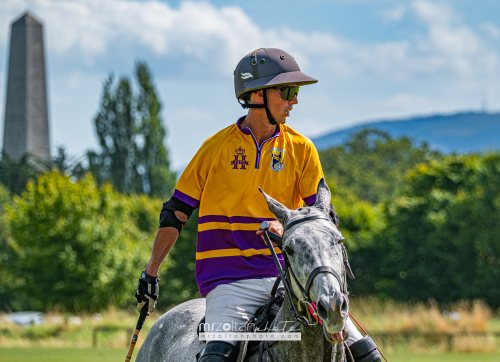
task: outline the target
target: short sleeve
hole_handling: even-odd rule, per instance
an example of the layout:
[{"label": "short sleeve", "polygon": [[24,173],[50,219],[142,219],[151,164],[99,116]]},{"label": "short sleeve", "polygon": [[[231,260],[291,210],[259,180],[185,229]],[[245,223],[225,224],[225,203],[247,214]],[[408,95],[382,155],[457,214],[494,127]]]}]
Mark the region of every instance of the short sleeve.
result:
[{"label": "short sleeve", "polygon": [[214,161],[214,157],[218,152],[219,147],[217,147],[209,138],[198,151],[181,175],[177,183],[173,196],[182,201],[195,208],[199,208],[201,198],[206,181],[212,165]]},{"label": "short sleeve", "polygon": [[304,164],[303,169],[299,183],[299,191],[301,197],[308,207],[316,202],[316,193],[319,182],[323,176],[323,173],[318,153],[312,142],[310,140],[305,144],[304,157]]}]

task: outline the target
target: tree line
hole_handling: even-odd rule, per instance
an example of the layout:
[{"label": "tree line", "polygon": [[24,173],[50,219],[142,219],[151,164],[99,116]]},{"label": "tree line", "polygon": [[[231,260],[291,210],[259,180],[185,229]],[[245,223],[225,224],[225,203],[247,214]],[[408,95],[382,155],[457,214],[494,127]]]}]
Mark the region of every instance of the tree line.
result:
[{"label": "tree line", "polygon": [[[20,160],[13,160],[3,153],[0,162],[0,308],[4,310],[49,309],[58,308],[70,311],[94,311],[113,306],[123,307],[135,305],[133,297],[140,272],[147,263],[158,224],[162,202],[170,197],[176,181],[176,173],[171,170],[168,151],[164,144],[166,133],[161,116],[162,105],[156,91],[152,74],[145,62],[137,62],[133,79],[124,75],[117,80],[111,73],[104,82],[100,105],[93,122],[100,148],[77,158],[68,156],[64,148],[59,146],[57,155],[48,160],[39,159],[34,155],[26,155]],[[190,248],[196,241],[196,220],[186,226],[174,250],[166,261],[162,271],[162,304],[168,306],[195,296],[197,288],[185,271],[194,272],[195,251]]]},{"label": "tree line", "polygon": [[326,177],[333,191],[332,201],[340,216],[340,231],[347,237],[345,241],[356,278],[350,282],[351,295],[376,295],[382,298],[419,301],[434,300],[442,304],[461,300],[482,299],[495,308],[500,306],[500,291],[495,286],[500,274],[500,152],[492,153],[444,156],[430,150],[426,144],[417,145],[406,137],[395,139],[380,131],[366,129],[353,135],[342,145],[320,153]]},{"label": "tree line", "polygon": [[[7,311],[32,309],[45,310],[57,308],[70,311],[98,311],[110,306],[131,307],[135,304],[134,292],[139,274],[147,263],[156,231],[162,202],[169,198],[175,185],[176,174],[170,168],[168,151],[164,144],[166,132],[160,114],[161,106],[150,71],[144,62],[137,62],[134,82],[126,76],[116,81],[112,74],[104,81],[102,98],[94,123],[100,147],[77,159],[69,157],[61,147],[54,159],[41,161],[29,156],[16,162],[3,155],[0,164],[0,308]],[[332,191],[332,201],[340,217],[339,229],[343,234],[356,279],[350,282],[350,292],[353,297],[369,295],[402,300],[435,300],[441,304],[463,299],[483,299],[493,307],[500,306],[499,290],[496,286],[500,271],[500,155],[496,153],[445,156],[406,137],[394,138],[379,130],[365,129],[350,136],[342,145],[319,152],[326,179]],[[196,247],[197,219],[197,213],[189,220],[161,269],[159,309],[163,309],[199,296],[194,276]]]}]

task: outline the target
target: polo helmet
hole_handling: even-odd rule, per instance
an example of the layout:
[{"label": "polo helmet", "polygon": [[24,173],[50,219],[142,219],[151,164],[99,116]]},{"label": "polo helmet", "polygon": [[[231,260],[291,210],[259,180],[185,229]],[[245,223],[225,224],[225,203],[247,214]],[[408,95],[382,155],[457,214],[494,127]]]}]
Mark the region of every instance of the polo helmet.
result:
[{"label": "polo helmet", "polygon": [[260,48],[248,54],[239,61],[234,72],[234,85],[236,98],[239,100],[244,93],[286,84],[296,84],[299,86],[313,84],[319,81],[310,77],[301,71],[295,59],[288,53],[282,50],[274,48]]}]

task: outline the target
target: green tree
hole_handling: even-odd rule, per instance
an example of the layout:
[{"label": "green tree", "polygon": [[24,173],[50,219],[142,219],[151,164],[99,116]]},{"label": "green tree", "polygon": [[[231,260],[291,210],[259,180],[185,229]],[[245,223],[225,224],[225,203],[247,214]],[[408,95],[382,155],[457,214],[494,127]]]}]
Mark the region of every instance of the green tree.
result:
[{"label": "green tree", "polygon": [[451,156],[442,160],[419,166],[408,175],[401,196],[386,205],[387,228],[378,236],[378,249],[373,249],[372,258],[378,262],[366,267],[372,278],[372,290],[380,295],[406,300],[410,299],[425,300],[431,298],[443,303],[464,299],[484,299],[493,307],[500,307],[500,292],[497,286],[500,275],[500,245],[498,237],[500,233],[500,154]]},{"label": "green tree", "polygon": [[360,200],[352,193],[348,193],[338,194],[336,185],[329,184],[332,194],[332,203],[335,207],[340,219],[339,230],[345,238],[344,241],[348,255],[350,264],[356,279],[352,281],[349,280],[349,292],[354,296],[370,294],[374,294],[371,277],[366,268],[367,264],[372,269],[377,269],[380,264],[380,260],[374,259],[374,254],[378,249],[378,236],[385,228],[385,220],[382,216],[382,207],[379,205],[373,205],[369,202]]},{"label": "green tree", "polygon": [[113,305],[118,306],[133,304],[133,292],[136,287],[137,273],[150,255],[152,232],[144,229],[140,214],[132,211],[130,204],[139,200],[128,200],[113,191],[108,184],[99,190],[90,174],[79,182],[72,182],[70,177],[54,171],[39,177],[37,183],[30,181],[22,197],[15,198],[13,206],[7,208],[7,219],[11,240],[6,251],[8,257],[3,259],[5,269],[11,272],[9,280],[15,279],[16,283],[8,292],[15,296],[16,302],[11,308],[28,308],[47,309],[59,306],[70,311],[96,311]]},{"label": "green tree", "polygon": [[168,151],[164,144],[166,133],[165,129],[162,124],[162,120],[160,115],[161,105],[157,97],[151,74],[146,64],[139,61],[136,65],[136,73],[135,73],[139,88],[136,107],[139,123],[136,138],[136,147],[138,159],[138,163],[135,167],[141,178],[143,191],[149,195],[163,197],[172,193],[176,182],[176,174],[170,170],[170,165]]},{"label": "green tree", "polygon": [[41,172],[42,168],[37,159],[31,155],[26,155],[17,161],[12,159],[3,153],[0,162],[0,183],[4,185],[10,192],[15,194],[20,195],[25,188],[29,179],[36,179]]},{"label": "green tree", "polygon": [[8,305],[12,303],[12,298],[7,289],[13,281],[9,279],[9,271],[6,267],[6,261],[8,261],[8,254],[7,252],[9,248],[8,244],[9,240],[9,233],[7,221],[5,217],[7,206],[11,205],[12,201],[11,197],[7,189],[0,184],[0,309],[8,310]]},{"label": "green tree", "polygon": [[44,169],[48,171],[54,170],[54,169],[58,170],[61,174],[70,176],[77,180],[84,178],[87,172],[81,161],[82,157],[78,158],[67,155],[65,148],[62,145],[57,148],[57,155],[52,157],[48,160],[44,160],[42,163]]},{"label": "green tree", "polygon": [[96,177],[100,184],[106,181],[111,181],[116,189],[123,193],[129,193],[134,192],[134,186],[136,186],[137,180],[133,180],[133,164],[135,156],[135,152],[134,137],[136,133],[135,124],[133,114],[133,98],[131,86],[129,81],[126,77],[122,77],[119,81],[116,89],[113,89],[114,76],[110,75],[104,83],[103,89],[103,93],[100,110],[94,121],[97,135],[102,151],[100,155],[90,150],[88,155],[89,161],[89,169]]},{"label": "green tree", "polygon": [[360,200],[375,204],[387,199],[394,197],[394,191],[402,185],[404,174],[420,163],[426,163],[430,160],[439,157],[439,153],[430,151],[426,143],[418,147],[409,139],[405,137],[394,139],[387,133],[373,129],[364,129],[359,132],[352,134],[346,142],[340,146],[330,148],[319,153],[326,179],[335,185],[338,194],[344,197],[354,195]]},{"label": "green tree", "polygon": [[149,195],[165,197],[171,194],[175,185],[175,173],[170,170],[168,151],[163,143],[166,133],[160,114],[161,108],[149,69],[145,62],[137,62],[135,73],[138,89],[137,95],[132,88],[132,82],[126,77],[120,78],[116,87],[114,87],[114,78],[111,74],[104,83],[100,109],[95,119],[95,126],[102,152],[88,151],[89,170],[93,173],[100,184],[106,181],[111,181],[116,189],[123,193],[144,193]]}]

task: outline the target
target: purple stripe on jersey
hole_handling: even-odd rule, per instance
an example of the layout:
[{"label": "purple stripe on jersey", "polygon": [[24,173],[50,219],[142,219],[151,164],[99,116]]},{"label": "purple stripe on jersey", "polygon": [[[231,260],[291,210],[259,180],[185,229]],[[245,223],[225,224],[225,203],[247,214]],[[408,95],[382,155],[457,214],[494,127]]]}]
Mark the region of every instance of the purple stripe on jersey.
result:
[{"label": "purple stripe on jersey", "polygon": [[[261,255],[250,256],[252,257],[235,256],[204,259],[196,261],[196,278],[201,296],[205,296],[209,292],[219,285],[231,283],[243,279],[253,279],[270,277],[274,277],[278,276],[278,272],[271,256]],[[283,268],[283,261],[280,254],[277,255]]]},{"label": "purple stripe on jersey", "polygon": [[275,218],[258,218],[242,216],[237,216],[229,217],[222,215],[205,215],[198,218],[198,224],[202,224],[210,222],[223,222],[232,224],[235,223],[242,223],[246,224],[251,223],[260,223],[264,221],[272,221],[277,219]]},{"label": "purple stripe on jersey", "polygon": [[254,248],[255,249],[265,249],[267,246],[261,236],[255,234],[257,230],[234,230],[212,229],[209,230],[198,232],[198,239],[196,251],[199,252],[203,252],[215,250],[236,248],[243,250]]},{"label": "purple stripe on jersey", "polygon": [[306,204],[306,205],[310,206],[314,204],[316,201],[316,194],[314,194],[312,195],[307,197],[303,199]]},{"label": "purple stripe on jersey", "polygon": [[172,196],[175,197],[181,201],[185,202],[186,203],[195,208],[199,208],[200,204],[200,201],[176,189],[175,190]]}]

